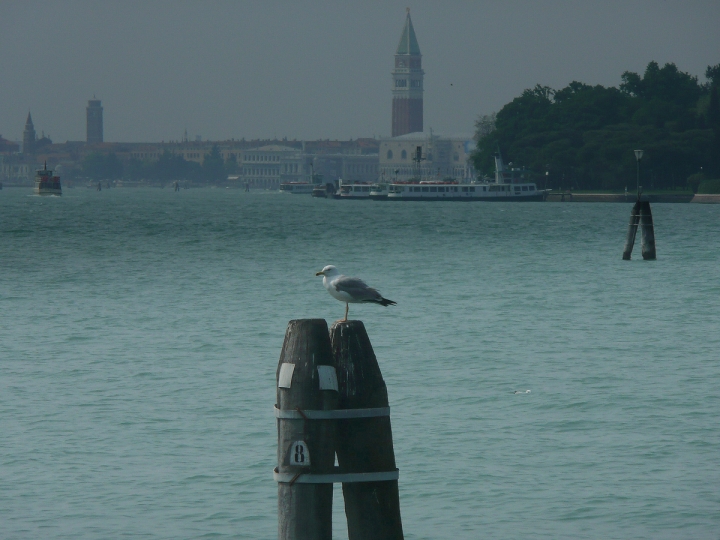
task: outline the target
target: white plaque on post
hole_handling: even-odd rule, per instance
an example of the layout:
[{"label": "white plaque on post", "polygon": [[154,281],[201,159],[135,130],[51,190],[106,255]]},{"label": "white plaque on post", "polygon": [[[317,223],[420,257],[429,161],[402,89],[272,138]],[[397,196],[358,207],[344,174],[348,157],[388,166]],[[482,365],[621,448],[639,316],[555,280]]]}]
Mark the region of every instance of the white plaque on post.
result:
[{"label": "white plaque on post", "polygon": [[291,388],[292,378],[295,366],[294,364],[288,363],[283,363],[280,369],[280,373],[278,379],[278,388]]},{"label": "white plaque on post", "polygon": [[331,390],[338,391],[338,384],[336,371],[335,367],[331,366],[324,365],[320,365],[317,367],[319,378],[319,390]]},{"label": "white plaque on post", "polygon": [[310,466],[310,454],[306,442],[301,440],[293,442],[290,447],[288,462],[290,466]]}]

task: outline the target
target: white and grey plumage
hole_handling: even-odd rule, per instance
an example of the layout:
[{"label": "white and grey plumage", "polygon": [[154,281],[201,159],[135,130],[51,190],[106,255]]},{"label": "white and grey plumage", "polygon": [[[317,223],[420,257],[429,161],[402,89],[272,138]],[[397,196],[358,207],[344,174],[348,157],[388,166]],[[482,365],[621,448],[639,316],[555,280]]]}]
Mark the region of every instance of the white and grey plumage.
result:
[{"label": "white and grey plumage", "polygon": [[385,298],[375,289],[368,286],[365,282],[358,278],[344,276],[339,272],[335,266],[329,265],[324,267],[321,271],[316,273],[317,276],[323,275],[323,284],[331,296],[346,304],[345,316],[343,321],[347,321],[349,307],[349,303],[375,303],[384,306],[394,305],[397,303]]}]

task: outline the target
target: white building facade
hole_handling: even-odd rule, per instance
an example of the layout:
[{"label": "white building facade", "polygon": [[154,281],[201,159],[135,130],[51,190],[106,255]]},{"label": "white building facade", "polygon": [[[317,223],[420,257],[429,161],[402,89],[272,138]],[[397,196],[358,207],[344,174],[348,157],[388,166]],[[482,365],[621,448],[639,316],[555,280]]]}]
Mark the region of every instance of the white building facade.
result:
[{"label": "white building facade", "polygon": [[[459,181],[470,181],[476,179],[476,173],[469,159],[476,145],[471,135],[445,136],[431,132],[411,133],[396,137],[381,139],[379,151],[379,173],[384,182],[401,181],[408,181],[412,179],[434,180],[451,179]],[[418,146],[421,152],[421,162],[415,161]]]}]

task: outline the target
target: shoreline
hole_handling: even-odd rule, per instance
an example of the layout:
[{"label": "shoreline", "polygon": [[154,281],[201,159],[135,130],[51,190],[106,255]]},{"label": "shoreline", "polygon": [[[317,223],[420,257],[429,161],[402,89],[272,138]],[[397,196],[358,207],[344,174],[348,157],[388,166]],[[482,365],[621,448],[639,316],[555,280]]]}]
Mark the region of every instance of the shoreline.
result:
[{"label": "shoreline", "polygon": [[[548,193],[544,202],[576,202],[595,203],[599,202],[608,203],[631,203],[635,201],[635,193],[580,193],[568,191]],[[657,203],[679,203],[720,204],[720,194],[650,194],[644,193],[642,199]],[[118,186],[116,185],[106,189],[139,188],[172,189],[172,184],[161,185],[157,183],[145,183],[141,184],[129,184]],[[239,189],[243,186],[201,185],[188,185],[182,189],[200,189],[204,188],[213,189],[224,188]],[[22,188],[33,189],[30,185],[11,183],[2,183],[0,188]],[[68,185],[67,189],[95,189],[94,186],[80,185]],[[252,191],[269,191],[263,188]]]},{"label": "shoreline", "polygon": [[[566,193],[551,193],[547,195],[546,202],[585,202],[630,203],[635,201],[635,193],[621,194],[582,193],[564,192]],[[660,203],[691,203],[720,204],[720,194],[643,194],[643,199],[651,202]]]}]

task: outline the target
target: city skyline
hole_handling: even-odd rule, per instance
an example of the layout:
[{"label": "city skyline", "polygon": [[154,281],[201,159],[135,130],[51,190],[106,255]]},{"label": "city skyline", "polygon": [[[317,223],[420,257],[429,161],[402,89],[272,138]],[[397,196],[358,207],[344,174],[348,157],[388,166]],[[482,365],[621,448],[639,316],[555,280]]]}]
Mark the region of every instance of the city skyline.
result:
[{"label": "city skyline", "polygon": [[720,38],[713,25],[720,16],[720,6],[710,2],[608,2],[598,6],[589,2],[491,3],[372,2],[340,5],[324,1],[310,4],[203,2],[115,3],[11,1],[0,6],[0,46],[6,53],[0,60],[0,70],[4,75],[0,115],[0,134],[7,139],[20,140],[28,111],[32,112],[35,129],[59,142],[85,139],[87,102],[95,95],[103,103],[106,142],[180,140],[186,128],[191,139],[222,140],[234,138],[345,139],[390,135],[393,59],[409,5],[422,50],[425,75],[425,128],[448,134],[472,132],[476,117],[496,111],[526,89],[538,83],[559,89],[573,80],[616,87],[624,70],[642,72],[649,61],[671,62],[702,80],[705,66],[717,63]]}]

